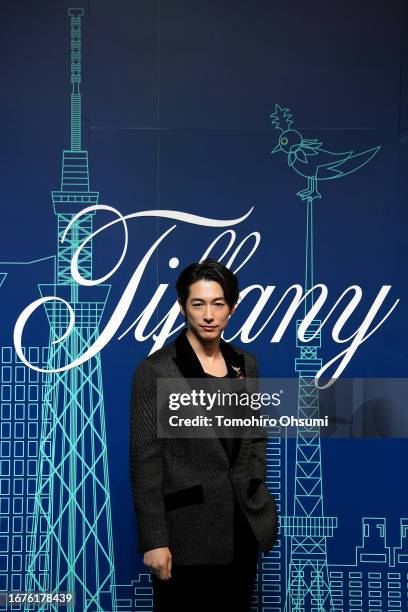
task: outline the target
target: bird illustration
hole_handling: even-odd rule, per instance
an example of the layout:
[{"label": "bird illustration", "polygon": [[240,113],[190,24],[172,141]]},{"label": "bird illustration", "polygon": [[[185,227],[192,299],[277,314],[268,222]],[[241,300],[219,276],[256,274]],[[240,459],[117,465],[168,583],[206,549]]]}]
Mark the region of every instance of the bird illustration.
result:
[{"label": "bird illustration", "polygon": [[336,179],[353,173],[370,161],[376,154],[381,147],[377,146],[368,150],[355,154],[354,151],[335,153],[321,147],[323,143],[315,139],[305,139],[298,130],[292,129],[293,119],[289,109],[283,108],[276,104],[275,110],[270,116],[275,129],[281,132],[278,143],[271,153],[283,152],[287,155],[288,165],[299,174],[308,179],[308,187],[298,192],[297,195],[303,200],[307,199],[322,198],[317,188],[319,181]]}]

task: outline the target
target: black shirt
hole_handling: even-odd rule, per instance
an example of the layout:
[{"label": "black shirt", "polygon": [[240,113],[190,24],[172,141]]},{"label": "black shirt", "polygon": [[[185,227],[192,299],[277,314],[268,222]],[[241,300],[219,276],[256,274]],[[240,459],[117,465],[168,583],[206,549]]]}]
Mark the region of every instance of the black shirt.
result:
[{"label": "black shirt", "polygon": [[[219,437],[219,439],[221,443],[226,451],[230,459],[232,458],[233,449],[234,445],[234,438],[230,437]],[[215,378],[213,379],[221,378],[226,379],[224,378],[229,378],[229,374],[227,371],[227,374],[223,376],[218,377],[210,374],[206,372],[204,372],[206,377],[209,378]]]}]

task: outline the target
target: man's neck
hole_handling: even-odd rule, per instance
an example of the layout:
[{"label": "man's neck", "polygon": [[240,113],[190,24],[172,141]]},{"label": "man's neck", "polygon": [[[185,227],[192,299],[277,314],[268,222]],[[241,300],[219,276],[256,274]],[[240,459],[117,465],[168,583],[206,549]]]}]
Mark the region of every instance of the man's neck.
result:
[{"label": "man's neck", "polygon": [[221,353],[220,348],[220,337],[204,342],[200,339],[188,328],[186,332],[186,336],[197,356],[200,356],[210,358],[215,358]]}]

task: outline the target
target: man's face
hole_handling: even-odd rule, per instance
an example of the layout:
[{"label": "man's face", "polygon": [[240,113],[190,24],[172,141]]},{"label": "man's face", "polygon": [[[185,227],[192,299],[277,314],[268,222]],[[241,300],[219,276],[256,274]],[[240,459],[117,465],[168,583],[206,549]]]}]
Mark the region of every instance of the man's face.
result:
[{"label": "man's face", "polygon": [[194,333],[196,337],[204,341],[213,340],[219,337],[227,325],[229,317],[234,311],[235,307],[231,309],[224,297],[224,293],[220,284],[215,281],[203,279],[192,284],[189,288],[189,294],[184,310],[180,303],[181,312],[186,315],[189,328]]}]

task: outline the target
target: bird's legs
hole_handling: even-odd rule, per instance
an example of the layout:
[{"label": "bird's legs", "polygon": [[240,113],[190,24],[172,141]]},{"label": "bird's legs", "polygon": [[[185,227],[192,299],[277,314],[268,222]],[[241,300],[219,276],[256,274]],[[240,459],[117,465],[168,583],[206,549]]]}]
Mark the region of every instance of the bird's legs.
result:
[{"label": "bird's legs", "polygon": [[321,198],[321,195],[317,189],[317,178],[314,176],[310,177],[308,177],[308,188],[297,192],[297,194],[302,200],[309,199]]}]

